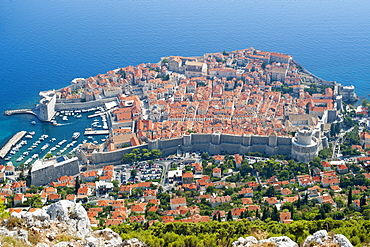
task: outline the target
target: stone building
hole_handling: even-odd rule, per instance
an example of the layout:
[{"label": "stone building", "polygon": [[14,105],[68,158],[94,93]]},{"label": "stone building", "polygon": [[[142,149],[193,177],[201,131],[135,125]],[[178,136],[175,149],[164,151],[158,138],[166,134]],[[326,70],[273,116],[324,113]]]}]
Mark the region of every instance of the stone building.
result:
[{"label": "stone building", "polygon": [[318,155],[319,147],[319,140],[313,135],[313,131],[309,128],[308,127],[304,127],[296,133],[296,135],[292,140],[292,149],[291,153],[292,157],[298,161],[303,162],[308,162]]},{"label": "stone building", "polygon": [[76,157],[69,159],[65,156],[61,156],[56,158],[47,160],[38,160],[33,164],[31,172],[31,185],[40,186],[40,185],[49,184],[50,182],[57,181],[59,177],[64,175],[69,176],[73,176],[79,174],[78,158]]},{"label": "stone building", "polygon": [[55,113],[56,95],[55,90],[51,90],[47,91],[43,91],[39,93],[40,100],[39,103],[39,112],[38,116],[40,120],[45,121],[50,121],[54,115]]}]

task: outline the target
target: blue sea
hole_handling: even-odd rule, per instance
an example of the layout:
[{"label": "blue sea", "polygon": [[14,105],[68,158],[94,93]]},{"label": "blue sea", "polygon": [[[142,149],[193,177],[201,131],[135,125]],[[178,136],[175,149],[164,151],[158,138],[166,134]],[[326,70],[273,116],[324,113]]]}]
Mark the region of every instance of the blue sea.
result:
[{"label": "blue sea", "polygon": [[[162,56],[175,55],[192,56],[212,52],[230,51],[252,47],[263,50],[287,53],[311,72],[326,80],[334,80],[346,85],[355,85],[358,95],[365,97],[370,93],[370,14],[370,0],[233,0],[85,0],[1,0],[0,5],[0,81],[2,88],[0,92],[0,112],[10,109],[30,107],[37,103],[39,91],[60,88],[68,85],[73,78],[94,76],[112,69],[147,62],[158,62]],[[2,145],[19,130],[35,131],[37,135],[46,134],[58,140],[71,139],[72,131],[82,131],[91,124],[84,118],[68,121],[68,125],[56,126],[38,122],[33,116],[21,115],[7,117],[0,114],[0,144]],[[30,125],[33,120],[37,121],[37,125]]]}]

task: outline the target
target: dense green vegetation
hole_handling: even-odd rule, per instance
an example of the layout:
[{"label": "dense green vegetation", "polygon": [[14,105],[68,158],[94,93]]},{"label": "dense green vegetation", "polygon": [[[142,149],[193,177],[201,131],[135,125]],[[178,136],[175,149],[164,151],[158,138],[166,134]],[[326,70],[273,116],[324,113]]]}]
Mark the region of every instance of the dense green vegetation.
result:
[{"label": "dense green vegetation", "polygon": [[312,234],[317,231],[325,229],[329,232],[333,232],[337,234],[343,234],[351,241],[354,246],[362,246],[361,243],[365,243],[370,241],[370,221],[358,218],[356,218],[346,221],[341,221],[330,219],[311,221],[296,221],[289,224],[285,224],[274,221],[262,222],[264,221],[249,221],[245,220],[239,221],[225,221],[227,222],[212,221],[205,223],[201,222],[196,224],[190,223],[171,223],[165,224],[161,223],[157,223],[151,226],[138,224],[132,224],[130,225],[122,224],[118,226],[110,226],[111,229],[120,234],[123,239],[137,238],[150,246],[190,246],[213,246],[229,246],[239,237],[254,236],[258,239],[284,235],[301,244],[307,236]]},{"label": "dense green vegetation", "polygon": [[142,149],[136,148],[138,149],[134,149],[129,153],[124,154],[122,159],[124,163],[130,163],[138,161],[149,160],[156,159],[160,157],[161,157],[162,153],[159,149],[154,149],[150,151],[147,149]]}]

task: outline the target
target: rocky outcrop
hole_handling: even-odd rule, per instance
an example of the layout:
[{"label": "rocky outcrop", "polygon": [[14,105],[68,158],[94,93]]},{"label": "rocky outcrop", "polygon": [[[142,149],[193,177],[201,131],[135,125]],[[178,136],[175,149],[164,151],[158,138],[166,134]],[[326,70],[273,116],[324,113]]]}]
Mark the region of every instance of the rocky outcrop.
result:
[{"label": "rocky outcrop", "polygon": [[288,237],[284,236],[278,237],[272,237],[268,239],[258,241],[255,237],[252,236],[244,238],[240,237],[237,241],[233,242],[233,247],[249,247],[266,246],[287,247],[298,247],[298,244],[293,241]]},{"label": "rocky outcrop", "polygon": [[302,246],[305,247],[319,247],[330,246],[349,247],[353,247],[353,246],[350,242],[345,236],[341,234],[337,234],[330,237],[326,230],[321,230],[307,237]]},{"label": "rocky outcrop", "polygon": [[[302,245],[302,247],[353,247],[349,240],[342,234],[337,234],[330,237],[326,230],[322,230],[317,232],[310,236],[308,236]],[[233,242],[233,247],[258,247],[262,246],[287,247],[298,247],[299,245],[286,236],[276,237],[272,237],[268,239],[258,241],[255,237],[251,236],[245,238],[241,237],[237,241]]]},{"label": "rocky outcrop", "polygon": [[123,242],[119,235],[110,229],[92,231],[87,213],[81,204],[63,200],[56,203],[44,207],[33,212],[28,212],[12,213],[10,218],[3,221],[0,230],[0,235],[10,236],[24,242],[29,245],[39,247],[47,247],[51,246],[62,247],[119,247],[123,246],[132,247],[145,247],[146,245],[136,239],[127,240]]}]

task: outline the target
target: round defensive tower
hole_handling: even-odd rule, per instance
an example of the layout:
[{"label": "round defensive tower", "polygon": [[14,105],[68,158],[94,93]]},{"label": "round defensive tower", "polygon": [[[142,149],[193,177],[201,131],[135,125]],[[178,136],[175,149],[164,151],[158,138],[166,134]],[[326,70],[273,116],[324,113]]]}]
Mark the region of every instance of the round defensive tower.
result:
[{"label": "round defensive tower", "polygon": [[316,137],[313,136],[313,130],[307,127],[304,127],[298,131],[292,141],[292,157],[298,161],[301,162],[308,162],[318,155],[318,149],[319,143]]}]

